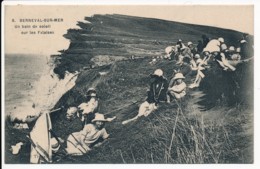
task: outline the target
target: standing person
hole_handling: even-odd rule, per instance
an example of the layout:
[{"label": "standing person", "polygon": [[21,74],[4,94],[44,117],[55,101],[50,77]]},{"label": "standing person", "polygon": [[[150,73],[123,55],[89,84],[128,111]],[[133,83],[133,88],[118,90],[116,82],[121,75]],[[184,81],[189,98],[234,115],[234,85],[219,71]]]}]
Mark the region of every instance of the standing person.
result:
[{"label": "standing person", "polygon": [[109,135],[104,127],[106,121],[107,122],[108,121],[104,116],[103,114],[95,113],[95,118],[91,121],[92,123],[85,125],[83,129],[81,131],[70,134],[67,139],[67,146],[66,150],[68,154],[73,155],[81,155],[85,154],[90,151],[92,147],[101,145],[103,141],[107,139]]},{"label": "standing person", "polygon": [[168,84],[167,80],[163,75],[163,71],[160,69],[156,69],[153,74],[150,75],[151,79],[150,80],[150,90],[148,92],[148,102],[151,103],[155,103],[156,105],[160,102],[166,101],[167,99],[166,94],[168,86]]},{"label": "standing person", "polygon": [[186,84],[183,80],[184,78],[185,80],[185,78],[182,73],[176,73],[172,80],[170,82],[168,90],[167,101],[168,103],[172,100],[169,98],[173,97],[177,99],[179,99],[183,98],[186,94]]}]

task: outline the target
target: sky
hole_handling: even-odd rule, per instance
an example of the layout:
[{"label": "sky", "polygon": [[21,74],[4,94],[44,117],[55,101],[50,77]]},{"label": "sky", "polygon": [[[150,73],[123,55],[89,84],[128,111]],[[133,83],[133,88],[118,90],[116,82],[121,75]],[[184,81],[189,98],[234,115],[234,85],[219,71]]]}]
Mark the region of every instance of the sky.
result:
[{"label": "sky", "polygon": [[[231,29],[252,34],[254,34],[254,5],[226,5],[222,6],[212,5],[138,5],[119,5],[115,6],[109,5],[64,5],[66,6],[56,5],[47,6],[41,5],[9,5],[5,6],[4,17],[4,36],[5,34],[4,45],[5,53],[26,53],[46,55],[57,54],[59,50],[67,49],[70,42],[63,37],[69,28],[78,28],[76,25],[78,21],[84,21],[84,16],[91,16],[94,14],[120,14],[153,18],[203,25],[215,26],[218,27]],[[64,22],[50,23],[45,23],[45,24],[37,22],[33,23],[23,22],[19,22],[20,19],[39,19],[50,18],[62,18]],[[38,31],[52,31],[55,33],[46,35],[38,34]],[[25,32],[36,31],[36,34],[21,34],[21,32]],[[50,28],[39,28],[41,25],[50,26]],[[28,25],[32,27],[30,28],[21,28],[21,26],[28,26]],[[34,24],[38,28],[32,28]]]}]

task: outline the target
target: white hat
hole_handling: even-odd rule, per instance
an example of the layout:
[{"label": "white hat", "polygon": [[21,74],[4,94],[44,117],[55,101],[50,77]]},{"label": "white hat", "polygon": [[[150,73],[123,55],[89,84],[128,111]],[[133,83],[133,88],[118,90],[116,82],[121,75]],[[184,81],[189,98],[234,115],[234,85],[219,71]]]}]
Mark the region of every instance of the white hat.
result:
[{"label": "white hat", "polygon": [[229,49],[229,51],[235,51],[235,47],[234,46],[230,46]]},{"label": "white hat", "polygon": [[156,69],[153,74],[154,75],[156,75],[160,77],[163,75],[163,71],[160,69]]},{"label": "white hat", "polygon": [[52,149],[52,151],[57,152],[59,150],[60,146],[60,145],[56,138],[52,138],[51,137],[50,142]]},{"label": "white hat", "polygon": [[199,54],[195,54],[194,58],[195,57],[197,59],[201,58],[200,57],[200,55]]},{"label": "white hat", "polygon": [[92,91],[96,91],[96,89],[94,88],[89,88],[87,91],[87,92]]},{"label": "white hat", "polygon": [[174,77],[173,79],[175,80],[176,79],[185,79],[185,78],[182,73],[177,73]]},{"label": "white hat", "polygon": [[188,42],[187,44],[188,46],[194,44],[192,42]]},{"label": "white hat", "polygon": [[96,112],[95,117],[92,121],[92,122],[99,121],[107,121],[107,119],[105,119],[104,115],[99,113],[97,113]]},{"label": "white hat", "polygon": [[180,39],[177,41],[182,42],[182,40]]},{"label": "white hat", "polygon": [[209,51],[203,51],[203,55],[207,56],[211,53]]},{"label": "white hat", "polygon": [[224,43],[224,38],[220,37],[218,39],[219,42]]},{"label": "white hat", "polygon": [[90,96],[93,97],[97,96],[97,94],[95,93],[91,93]]},{"label": "white hat", "polygon": [[246,43],[247,41],[243,39],[243,40],[240,41],[240,43]]},{"label": "white hat", "polygon": [[226,44],[222,44],[221,47],[221,49],[222,51],[227,49],[227,45]]},{"label": "white hat", "polygon": [[66,117],[69,118],[70,118],[75,115],[78,110],[77,107],[69,107],[66,113]]}]

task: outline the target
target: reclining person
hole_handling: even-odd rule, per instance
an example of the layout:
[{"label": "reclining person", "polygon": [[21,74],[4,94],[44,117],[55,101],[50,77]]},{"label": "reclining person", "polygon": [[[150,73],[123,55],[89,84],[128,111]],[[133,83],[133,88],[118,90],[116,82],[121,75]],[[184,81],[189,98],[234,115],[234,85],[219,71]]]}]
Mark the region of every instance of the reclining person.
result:
[{"label": "reclining person", "polygon": [[83,129],[81,131],[70,134],[67,139],[67,146],[66,150],[68,154],[73,155],[81,155],[85,154],[90,151],[92,147],[97,146],[99,146],[105,140],[109,137],[109,135],[104,127],[105,123],[106,121],[107,123],[107,119],[105,119],[104,115],[96,112],[95,117],[92,121],[92,123],[85,125]]},{"label": "reclining person", "polygon": [[145,102],[142,103],[139,107],[138,114],[134,117],[130,119],[123,121],[122,124],[124,125],[132,121],[134,121],[138,119],[139,117],[144,116],[146,117],[151,113],[157,109],[157,105],[156,107],[155,102],[154,103],[152,98],[148,98],[152,96],[148,96],[148,97]]}]

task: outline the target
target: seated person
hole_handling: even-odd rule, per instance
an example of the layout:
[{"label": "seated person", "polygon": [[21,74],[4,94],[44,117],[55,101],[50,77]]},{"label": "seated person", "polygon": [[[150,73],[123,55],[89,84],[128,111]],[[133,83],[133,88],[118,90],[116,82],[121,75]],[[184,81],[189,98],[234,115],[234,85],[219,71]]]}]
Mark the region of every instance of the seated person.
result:
[{"label": "seated person", "polygon": [[194,81],[189,87],[190,88],[199,87],[201,81],[205,76],[203,72],[203,69],[204,71],[207,64],[205,63],[206,57],[202,60],[200,57],[201,56],[197,54],[195,55],[196,61],[195,65],[192,65],[192,70],[197,71],[197,73],[196,77]]},{"label": "seated person", "polygon": [[151,99],[150,103],[155,103],[156,105],[160,102],[166,102],[167,99],[166,94],[168,86],[168,84],[167,80],[163,75],[163,71],[160,69],[156,69],[153,74],[150,75],[150,88],[148,92],[148,98],[151,98],[150,101]]},{"label": "seated person", "polygon": [[226,56],[228,55],[228,52],[227,47],[224,43],[222,46],[221,44],[221,50],[218,52],[216,52],[212,53],[215,59],[223,69],[223,70],[227,70],[229,69],[233,71],[237,70],[236,69],[234,66],[230,65]]},{"label": "seated person", "polygon": [[104,115],[99,113],[95,113],[95,118],[93,119],[91,124],[89,124],[85,125],[83,129],[81,131],[70,134],[67,139],[67,146],[66,150],[68,154],[73,155],[81,155],[85,154],[90,151],[92,147],[96,145],[96,146],[99,145],[105,140],[109,137],[109,134],[107,133],[105,128],[104,127],[106,121],[107,123],[107,119],[105,119]]},{"label": "seated person", "polygon": [[81,103],[78,107],[79,111],[79,115],[83,124],[83,127],[86,124],[91,123],[95,116],[95,112],[97,111],[98,105],[98,100],[96,90],[93,88],[89,88],[87,92],[87,97],[86,102]]},{"label": "seated person", "polygon": [[177,99],[180,99],[186,95],[186,84],[183,80],[184,78],[185,80],[185,78],[182,73],[176,73],[176,75],[174,77],[171,81],[169,85],[167,98],[167,102],[170,102],[170,97],[173,97]]},{"label": "seated person", "polygon": [[175,46],[169,46],[165,48],[165,53],[167,54],[163,57],[166,59],[173,59],[170,57],[173,57],[171,56],[175,54]]}]

